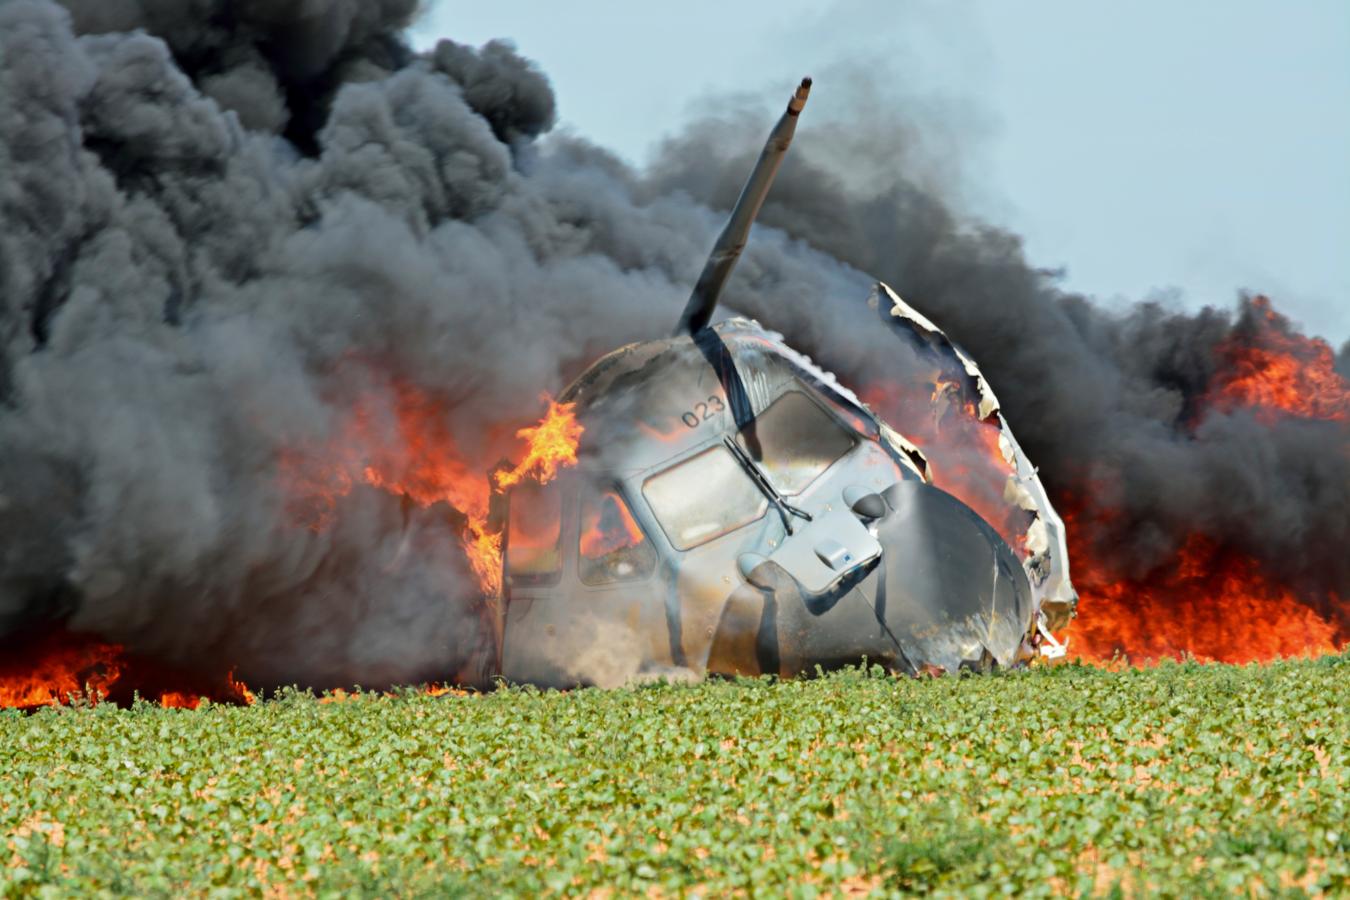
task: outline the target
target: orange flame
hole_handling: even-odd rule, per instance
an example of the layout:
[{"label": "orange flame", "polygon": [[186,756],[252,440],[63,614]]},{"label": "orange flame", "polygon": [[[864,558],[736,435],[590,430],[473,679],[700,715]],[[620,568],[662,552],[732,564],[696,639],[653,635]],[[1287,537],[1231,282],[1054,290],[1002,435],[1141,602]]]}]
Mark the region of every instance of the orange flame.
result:
[{"label": "orange flame", "polygon": [[[407,498],[423,508],[444,500],[466,517],[462,545],[478,585],[488,598],[501,592],[502,535],[489,521],[490,482],[481,473],[487,466],[471,466],[460,452],[445,415],[446,403],[440,398],[405,381],[388,382],[392,403],[382,403],[381,392],[373,392],[357,404],[333,446],[321,453],[288,452],[280,458],[280,476],[289,499],[287,507],[295,521],[319,532],[331,524],[339,498],[349,493],[355,484],[364,483]],[[574,404],[556,402],[545,396],[546,414],[536,425],[519,429],[515,435],[529,442],[524,457],[517,466],[495,474],[497,488],[509,487],[528,477],[544,484],[555,476],[560,467],[577,463],[577,448],[584,429],[575,419]]]},{"label": "orange flame", "polygon": [[121,675],[122,647],[91,640],[58,633],[36,639],[13,654],[0,665],[0,707],[33,708],[46,705],[58,705],[68,702],[75,696],[87,697],[94,702],[108,695],[110,687]]},{"label": "orange flame", "polygon": [[1004,458],[1000,446],[1001,426],[996,418],[980,420],[976,402],[955,375],[937,371],[906,385],[892,382],[870,384],[859,393],[866,404],[879,412],[883,419],[927,454],[932,484],[957,497],[985,520],[1013,547],[1023,547],[1031,516],[1005,499],[1005,487],[1014,467]]},{"label": "orange flame", "polygon": [[517,436],[526,440],[530,446],[526,456],[514,469],[497,473],[495,477],[497,486],[504,489],[515,484],[528,475],[533,475],[541,484],[552,480],[560,466],[576,464],[578,443],[585,429],[575,418],[574,403],[558,403],[546,397],[547,412],[538,425],[519,429]]},{"label": "orange flame", "polygon": [[1272,308],[1268,298],[1260,295],[1249,301],[1256,329],[1239,329],[1218,347],[1218,354],[1222,367],[1201,408],[1224,410],[1245,407],[1267,422],[1282,415],[1334,421],[1350,421],[1350,384],[1335,371],[1335,362],[1331,347],[1323,340],[1292,333],[1286,320]]},{"label": "orange flame", "polygon": [[127,653],[122,646],[55,628],[40,635],[25,635],[20,639],[5,642],[13,646],[5,650],[0,668],[0,707],[31,709],[65,704],[77,700],[94,704],[105,701],[128,705],[136,695],[167,708],[197,708],[203,700],[249,706],[255,699],[251,691],[231,673],[218,680],[159,664]]},{"label": "orange flame", "polygon": [[[1096,557],[1089,534],[1093,524],[1109,521],[1116,512],[1108,508],[1066,517],[1074,581],[1081,594],[1080,616],[1071,627],[1071,651],[1088,661],[1104,661],[1119,653],[1136,663],[1184,656],[1233,663],[1334,653],[1350,644],[1350,623],[1337,622],[1333,611],[1344,608],[1343,597],[1297,591],[1276,581],[1256,560],[1197,533],[1190,534],[1171,563],[1138,578],[1112,576],[1112,568]],[[1296,334],[1263,296],[1250,301],[1251,321],[1242,323],[1217,349],[1221,367],[1197,408],[1196,422],[1212,411],[1248,410],[1264,422],[1290,417],[1350,422],[1350,384],[1335,371],[1331,348],[1324,341]]]},{"label": "orange flame", "polygon": [[[1070,626],[1070,653],[1085,661],[1104,662],[1120,654],[1136,665],[1187,656],[1206,661],[1240,663],[1335,653],[1346,644],[1346,636],[1293,591],[1269,579],[1254,559],[1221,547],[1202,535],[1191,535],[1172,563],[1142,578],[1115,578],[1094,558],[1082,531],[1066,518],[1075,585],[1081,593],[1080,617]],[[1329,597],[1329,605],[1339,604],[1339,598]]]}]

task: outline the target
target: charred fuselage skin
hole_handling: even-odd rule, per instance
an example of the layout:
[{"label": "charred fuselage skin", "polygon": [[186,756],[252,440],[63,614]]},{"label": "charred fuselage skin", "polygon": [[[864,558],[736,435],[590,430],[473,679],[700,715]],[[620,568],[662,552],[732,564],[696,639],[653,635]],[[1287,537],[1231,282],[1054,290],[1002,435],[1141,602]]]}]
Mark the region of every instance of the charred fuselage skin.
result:
[{"label": "charred fuselage skin", "polygon": [[[557,522],[541,529],[551,547],[520,552],[528,529],[508,527],[502,673],[510,680],[557,686],[617,684],[638,677],[692,673],[789,675],[869,660],[903,672],[1013,663],[1033,627],[1036,605],[1023,565],[993,529],[958,499],[925,482],[920,464],[846,388],[754,323],[734,319],[704,333],[630,345],[598,361],[563,394],[587,429],[579,464],[545,488],[553,497],[511,497],[509,517],[557,509]],[[621,561],[597,576],[595,567],[610,565],[586,548],[607,549],[593,509],[597,497],[623,512],[627,531],[610,544]],[[770,485],[757,488],[752,466]]]}]

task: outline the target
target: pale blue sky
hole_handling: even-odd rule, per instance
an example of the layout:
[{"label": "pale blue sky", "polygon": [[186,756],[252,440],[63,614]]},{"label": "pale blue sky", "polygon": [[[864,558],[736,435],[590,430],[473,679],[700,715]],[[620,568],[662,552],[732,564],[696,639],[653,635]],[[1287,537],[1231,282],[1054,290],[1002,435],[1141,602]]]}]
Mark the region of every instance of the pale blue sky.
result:
[{"label": "pale blue sky", "polygon": [[1270,293],[1281,310],[1337,345],[1350,336],[1350,0],[840,0],[834,3],[688,0],[666,4],[611,0],[480,2],[439,0],[424,17],[413,36],[423,47],[442,35],[472,45],[506,36],[548,73],[558,94],[561,124],[637,163],[708,98],[746,92],[774,110],[802,73],[818,77],[810,112],[824,118],[856,104],[857,83],[829,76],[847,61],[866,67],[881,103],[899,104],[926,127],[935,177],[954,185],[962,208],[1023,234],[1034,265],[1067,268],[1067,285],[1112,304],[1178,290],[1175,302],[1190,309],[1208,303],[1229,306],[1239,287]]}]

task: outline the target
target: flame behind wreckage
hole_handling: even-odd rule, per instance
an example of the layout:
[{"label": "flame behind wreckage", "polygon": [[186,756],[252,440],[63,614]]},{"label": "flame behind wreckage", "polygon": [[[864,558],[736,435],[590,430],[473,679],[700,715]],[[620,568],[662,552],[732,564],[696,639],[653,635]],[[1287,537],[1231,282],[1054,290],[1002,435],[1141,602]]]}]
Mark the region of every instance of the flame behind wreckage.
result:
[{"label": "flame behind wreckage", "polygon": [[[920,446],[885,423],[851,391],[757,323],[736,317],[711,326],[717,298],[745,244],[810,91],[805,79],[769,139],[708,262],[674,336],[621,347],[593,364],[558,399],[573,406],[585,433],[578,464],[545,483],[524,481],[507,494],[501,670],[508,679],[545,684],[615,684],[634,677],[675,672],[789,675],[866,659],[906,672],[1014,665],[1040,653],[1060,652],[1048,631],[1066,625],[1077,601],[1069,580],[1062,523],[999,412],[996,398],[971,359],[885,285],[878,282],[868,303],[932,370],[917,398],[932,427]],[[977,456],[976,468],[999,473],[997,489],[978,512],[939,485],[942,454]],[[962,464],[962,494],[975,500],[970,465]],[[877,405],[905,402],[890,391]]]}]

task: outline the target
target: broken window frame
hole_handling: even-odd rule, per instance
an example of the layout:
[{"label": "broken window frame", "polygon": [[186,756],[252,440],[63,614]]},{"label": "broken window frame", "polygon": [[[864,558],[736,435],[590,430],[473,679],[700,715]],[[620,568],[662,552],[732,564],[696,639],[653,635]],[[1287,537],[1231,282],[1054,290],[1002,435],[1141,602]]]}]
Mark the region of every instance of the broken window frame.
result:
[{"label": "broken window frame", "polygon": [[[577,501],[577,524],[576,543],[578,580],[587,587],[600,588],[648,580],[657,569],[658,555],[652,539],[636,514],[634,505],[620,483],[586,482],[579,486]],[[586,517],[589,504],[601,502],[604,497],[613,494],[622,506],[621,511],[638,531],[642,538],[641,543],[618,548],[598,557],[588,557],[584,551],[582,544],[586,534]],[[643,562],[631,576],[594,578],[593,573],[602,568],[601,559],[629,550],[641,550]]]},{"label": "broken window frame", "polygon": [[[564,524],[567,501],[560,478],[544,484],[534,481],[523,481],[507,492],[506,525],[503,531],[502,562],[503,574],[508,585],[515,586],[553,585],[561,581],[564,559]],[[517,503],[522,498],[521,491],[538,491],[542,493],[550,493],[557,497],[556,513],[557,531],[554,547],[554,563],[551,569],[541,570],[513,571],[512,541],[511,537],[516,519]]]}]

